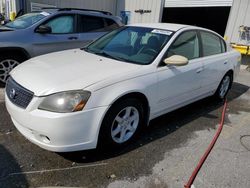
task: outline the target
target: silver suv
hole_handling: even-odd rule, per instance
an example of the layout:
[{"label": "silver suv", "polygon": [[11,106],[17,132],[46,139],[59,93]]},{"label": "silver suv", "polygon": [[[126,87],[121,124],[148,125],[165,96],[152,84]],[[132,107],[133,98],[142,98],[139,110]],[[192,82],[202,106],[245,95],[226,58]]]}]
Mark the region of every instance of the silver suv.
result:
[{"label": "silver suv", "polygon": [[121,20],[119,17],[113,16],[109,12],[85,9],[57,8],[44,9],[40,12],[29,13],[17,18],[15,21],[8,23],[0,27],[0,84],[4,84],[6,82],[9,72],[16,66],[22,62],[32,57],[52,52],[82,47],[103,35],[107,32],[122,26]]}]

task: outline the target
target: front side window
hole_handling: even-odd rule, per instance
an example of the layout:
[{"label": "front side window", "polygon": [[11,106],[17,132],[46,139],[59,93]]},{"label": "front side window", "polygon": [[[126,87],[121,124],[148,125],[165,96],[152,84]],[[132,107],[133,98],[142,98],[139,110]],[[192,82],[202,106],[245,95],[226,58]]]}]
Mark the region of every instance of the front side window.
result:
[{"label": "front side window", "polygon": [[52,34],[64,34],[73,33],[74,31],[74,16],[72,15],[66,15],[64,16],[60,16],[53,19],[47,22],[46,25],[51,27],[52,31]]},{"label": "front side window", "polygon": [[42,12],[38,13],[29,13],[19,17],[13,21],[6,24],[5,26],[10,28],[19,29],[24,29],[29,27],[46,17],[50,15],[49,13],[45,12]]},{"label": "front side window", "polygon": [[203,47],[203,54],[204,56],[208,56],[217,54],[222,53],[221,39],[217,36],[211,33],[207,32],[200,31],[202,32],[200,32],[201,35],[201,39]]},{"label": "front side window", "polygon": [[169,40],[173,32],[165,30],[161,30],[152,28],[138,27],[134,27],[125,27],[115,30],[99,39],[85,48],[85,51],[118,60],[132,63],[145,65],[151,63],[157,56],[165,45]]},{"label": "front side window", "polygon": [[200,52],[199,51],[199,40],[196,31],[188,31],[183,33],[173,42],[173,43],[170,47],[167,52],[167,57],[169,57],[173,55],[180,55],[185,57],[189,60],[191,60],[199,57]]}]

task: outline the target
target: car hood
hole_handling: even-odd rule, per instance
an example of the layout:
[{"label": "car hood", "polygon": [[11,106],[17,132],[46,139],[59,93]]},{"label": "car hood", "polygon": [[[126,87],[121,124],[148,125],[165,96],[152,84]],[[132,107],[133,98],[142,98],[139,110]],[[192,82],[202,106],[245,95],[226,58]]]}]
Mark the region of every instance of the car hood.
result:
[{"label": "car hood", "polygon": [[14,80],[21,85],[31,91],[37,96],[42,96],[47,95],[58,92],[72,90],[83,89],[89,86],[104,80],[109,79],[115,76],[120,75],[128,74],[128,73],[141,67],[141,65],[138,65],[119,61],[89,53],[79,49],[73,50],[68,50],[49,54],[37,57],[29,60],[21,64],[17,67],[10,73]]}]

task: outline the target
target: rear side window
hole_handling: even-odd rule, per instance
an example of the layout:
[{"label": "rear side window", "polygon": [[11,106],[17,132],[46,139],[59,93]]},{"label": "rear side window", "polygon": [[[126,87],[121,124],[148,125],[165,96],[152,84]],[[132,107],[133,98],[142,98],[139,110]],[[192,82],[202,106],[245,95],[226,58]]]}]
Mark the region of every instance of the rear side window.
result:
[{"label": "rear side window", "polygon": [[170,47],[167,52],[167,57],[169,57],[173,55],[180,55],[185,57],[190,60],[193,59],[198,58],[200,53],[199,52],[199,41],[198,36],[196,31],[188,31],[181,34],[180,35],[173,43]]},{"label": "rear side window", "polygon": [[202,32],[200,32],[201,36],[201,39],[203,47],[203,56],[208,56],[222,53],[223,51],[221,40],[219,37],[211,33],[207,32],[200,31]]},{"label": "rear side window", "polygon": [[80,15],[80,32],[99,32],[104,31],[105,23],[104,24],[104,19],[102,17],[90,16],[84,15]]}]

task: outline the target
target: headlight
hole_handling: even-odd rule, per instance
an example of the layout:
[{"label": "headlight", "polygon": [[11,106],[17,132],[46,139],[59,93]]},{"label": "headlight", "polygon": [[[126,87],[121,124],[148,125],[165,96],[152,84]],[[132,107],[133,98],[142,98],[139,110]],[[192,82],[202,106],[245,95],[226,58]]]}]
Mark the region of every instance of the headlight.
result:
[{"label": "headlight", "polygon": [[44,98],[44,99],[41,103],[38,108],[42,110],[50,111],[54,112],[63,113],[73,112],[80,111],[83,109],[87,102],[91,94],[89,91],[84,91],[78,90],[80,91],[72,91],[62,92],[50,95]]}]

